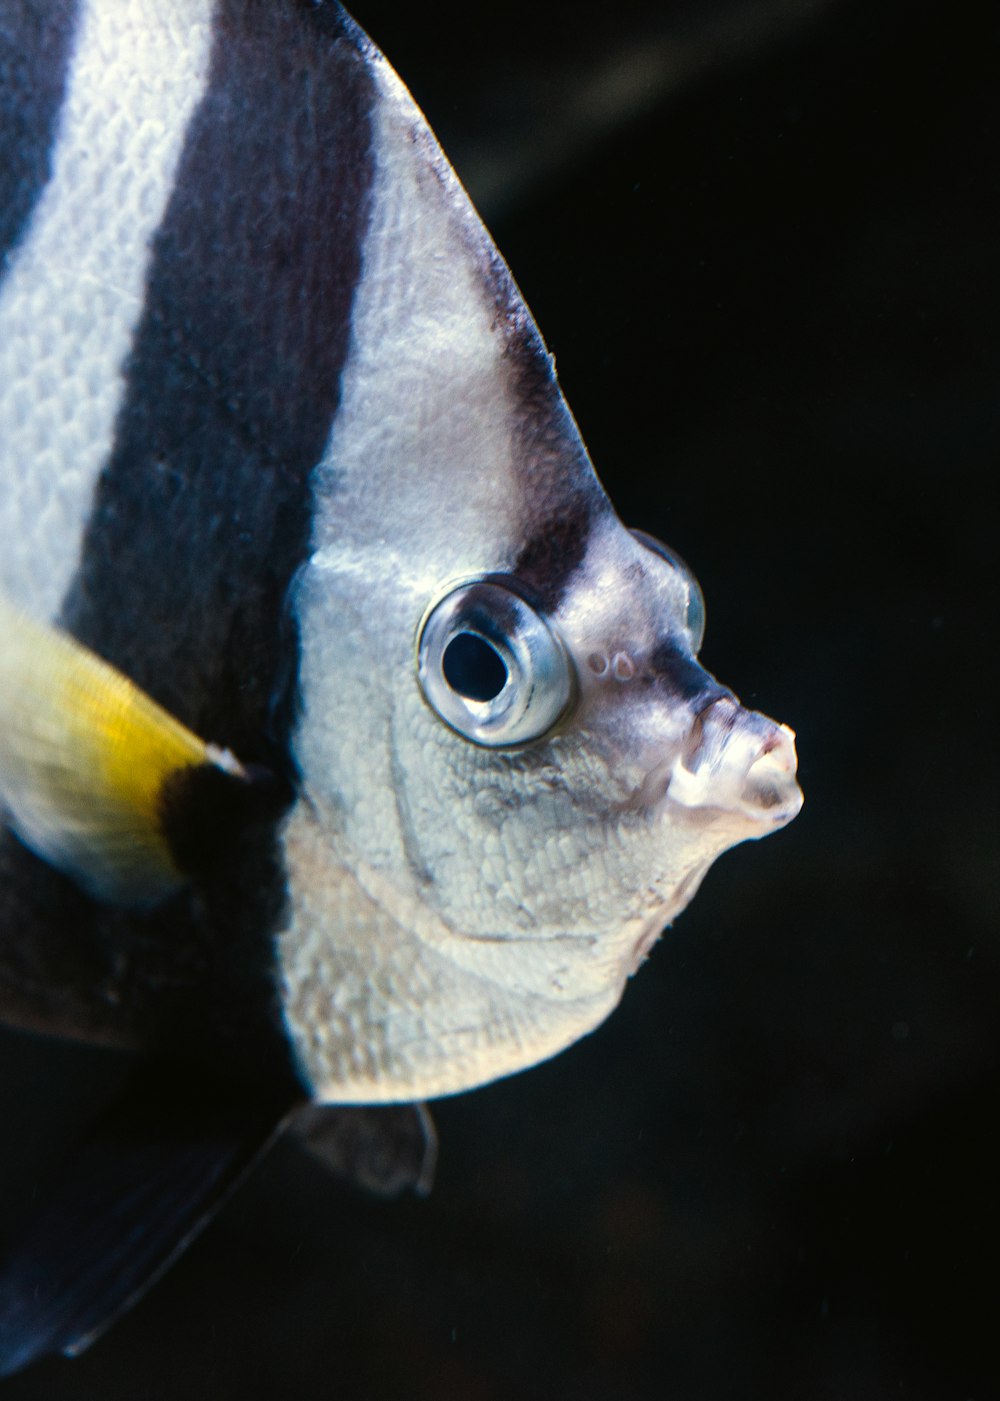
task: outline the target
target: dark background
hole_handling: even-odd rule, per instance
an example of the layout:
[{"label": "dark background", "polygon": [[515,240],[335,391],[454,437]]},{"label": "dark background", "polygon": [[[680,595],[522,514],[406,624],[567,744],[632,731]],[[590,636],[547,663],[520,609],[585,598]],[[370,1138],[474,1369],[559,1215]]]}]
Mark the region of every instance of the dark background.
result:
[{"label": "dark background", "polygon": [[[275,1152],[150,1297],[79,1362],[51,1361],[8,1383],[4,1398],[344,1398],[767,1401],[981,1401],[998,1396],[998,937],[995,539],[1000,298],[995,97],[1000,28],[995,7],[847,0],[505,5],[358,3],[353,10],[411,86],[488,220],[545,333],[598,468],[624,519],[668,539],[697,570],[709,604],[705,663],[744,698],[797,729],[806,809],[787,832],[724,856],[604,1028],[547,1066],[436,1107],[442,1149],[431,1198],[383,1204],[338,1185],[290,1145]],[[101,1056],[7,1036],[3,1110],[12,1160],[43,1156],[53,1110],[82,1115]],[[8,1215],[31,1193],[24,1168],[2,1203]]]}]

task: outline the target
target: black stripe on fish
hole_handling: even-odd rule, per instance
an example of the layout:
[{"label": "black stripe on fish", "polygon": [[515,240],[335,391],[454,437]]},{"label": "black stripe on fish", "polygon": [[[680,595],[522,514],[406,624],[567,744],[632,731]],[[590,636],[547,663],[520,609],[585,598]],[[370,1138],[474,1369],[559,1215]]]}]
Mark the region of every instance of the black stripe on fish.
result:
[{"label": "black stripe on fish", "polygon": [[648,674],[654,679],[666,683],[670,691],[685,701],[699,700],[699,709],[703,709],[718,699],[732,699],[732,692],[717,682],[674,638],[668,636],[661,639],[650,652],[648,664]]},{"label": "black stripe on fish", "polygon": [[99,480],[77,578],[64,603],[64,619],[78,637],[122,670],[191,728],[229,746],[244,759],[281,763],[290,717],[287,704],[262,749],[283,647],[293,642],[281,620],[289,582],[308,552],[312,509],[309,475],[321,456],[336,413],[368,210],[372,168],[372,85],[356,29],[339,8],[245,0],[221,0],[216,14],[208,90],[190,124],[171,199],[153,244],[145,307],[126,368],[126,392],[110,459]]},{"label": "black stripe on fish", "polygon": [[3,271],[3,261],[24,234],[39,197],[51,175],[52,157],[78,13],[77,0],[50,0],[42,5],[35,0],[6,0],[0,11],[0,277]]},{"label": "black stripe on fish", "polygon": [[[285,917],[285,884],[274,846],[275,812],[266,793],[251,792],[242,811],[233,799],[223,805],[231,829],[195,855],[190,831],[179,853],[196,883],[151,908],[138,910],[100,903],[5,832],[0,837],[0,886],[4,893],[3,923],[0,927],[0,1016],[5,1023],[137,1050],[187,1065],[188,1077],[208,1065],[235,1082],[271,1080],[287,1085],[289,1101],[302,1094],[285,1036],[280,998],[274,979],[272,934]],[[171,795],[176,807],[167,820],[178,821],[183,806],[207,795],[193,791]],[[218,795],[209,793],[208,813],[192,825],[195,834],[221,813]]]},{"label": "black stripe on fish", "polygon": [[540,524],[519,553],[513,569],[514,576],[528,587],[535,601],[550,613],[555,611],[586,554],[593,516],[593,503],[581,494],[560,505],[558,510]]},{"label": "black stripe on fish", "polygon": [[503,259],[497,253],[487,276],[498,324],[503,328],[515,419],[513,462],[522,496],[521,527],[526,540],[513,565],[513,574],[527,586],[539,604],[554,613],[584,558],[596,518],[612,509],[594,474],[584,444],[557,384],[554,358],[548,353],[543,340]]}]

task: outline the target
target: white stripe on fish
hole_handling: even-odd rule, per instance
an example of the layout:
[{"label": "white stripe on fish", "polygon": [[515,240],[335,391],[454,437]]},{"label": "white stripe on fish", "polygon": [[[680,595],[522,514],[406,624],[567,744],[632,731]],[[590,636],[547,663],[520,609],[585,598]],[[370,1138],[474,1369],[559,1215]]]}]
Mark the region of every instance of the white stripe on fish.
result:
[{"label": "white stripe on fish", "polygon": [[208,73],[212,0],[184,0],[183,15],[164,23],[161,6],[86,0],[79,20],[49,180],[0,285],[0,531],[0,590],[39,619],[54,617],[78,564],[78,547],[91,506],[95,482],[109,454],[125,389],[124,366],[142,310],[151,240],[169,200],[188,125],[202,95]]}]

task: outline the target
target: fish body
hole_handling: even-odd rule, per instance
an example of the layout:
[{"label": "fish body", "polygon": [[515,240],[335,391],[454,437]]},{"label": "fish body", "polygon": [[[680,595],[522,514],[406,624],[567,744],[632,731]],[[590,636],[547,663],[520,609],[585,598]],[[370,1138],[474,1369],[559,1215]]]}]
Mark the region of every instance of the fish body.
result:
[{"label": "fish body", "polygon": [[[198,1064],[230,1103],[256,1103],[215,1183],[227,1181],[297,1104],[399,1105],[472,1087],[550,1056],[598,1024],[722,849],[785,825],[800,806],[791,731],[744,707],[697,662],[703,624],[698,586],[675,554],[620,522],[596,477],[541,337],[507,269],[410,96],[379,51],[337,4],[195,0],[159,7],[141,0],[5,0],[0,10],[0,618],[35,662],[1,671],[0,1016],[12,1024],[139,1049],[159,1067]],[[62,684],[70,655],[96,688],[98,710],[127,683],[192,740],[183,760],[149,759],[129,724],[80,727]],[[138,1292],[153,1267],[145,1257],[108,1305],[81,1323],[54,1293],[52,1323],[12,1323],[9,1370],[45,1350],[79,1348]],[[216,1186],[198,1154],[189,1154],[176,1196],[209,1203]],[[158,774],[136,799],[128,767]],[[157,1269],[172,1249],[170,1231],[148,1251]],[[113,833],[125,862],[102,862]],[[106,1180],[106,1159],[91,1154],[93,1180]]]}]

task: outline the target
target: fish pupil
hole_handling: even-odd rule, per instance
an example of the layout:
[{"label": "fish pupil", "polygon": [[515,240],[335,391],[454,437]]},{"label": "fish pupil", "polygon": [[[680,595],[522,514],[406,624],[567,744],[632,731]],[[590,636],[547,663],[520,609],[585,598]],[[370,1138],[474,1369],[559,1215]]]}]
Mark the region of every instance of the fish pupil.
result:
[{"label": "fish pupil", "polygon": [[498,651],[486,640],[474,633],[460,632],[447,644],[442,659],[442,669],[446,680],[451,688],[466,699],[479,702],[489,702],[500,694],[508,678],[507,666]]}]

